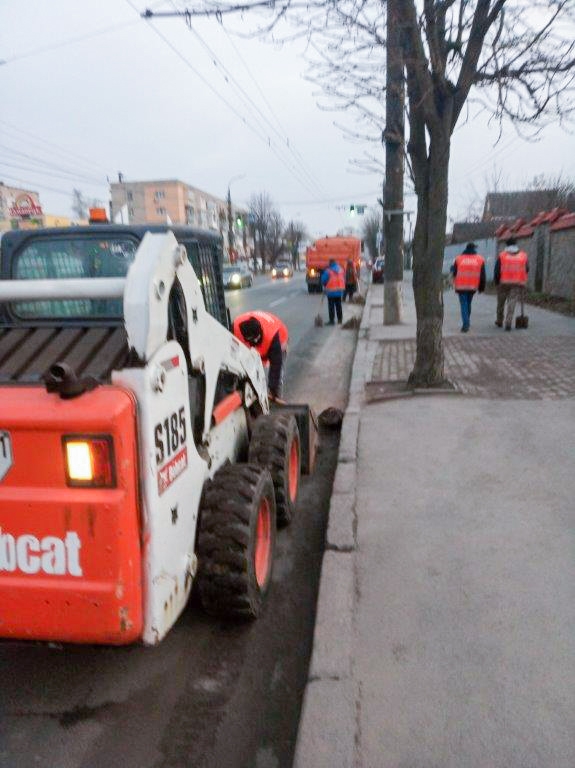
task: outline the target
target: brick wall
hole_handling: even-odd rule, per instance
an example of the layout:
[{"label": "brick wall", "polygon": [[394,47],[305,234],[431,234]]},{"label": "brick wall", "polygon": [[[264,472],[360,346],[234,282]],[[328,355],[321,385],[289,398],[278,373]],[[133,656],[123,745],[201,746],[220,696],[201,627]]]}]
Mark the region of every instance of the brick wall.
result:
[{"label": "brick wall", "polygon": [[551,245],[544,286],[544,292],[575,301],[575,228],[569,228],[550,232]]},{"label": "brick wall", "polygon": [[547,214],[541,213],[529,224],[519,224],[515,227],[498,229],[499,243],[499,251],[503,250],[507,238],[511,235],[515,236],[518,247],[527,253],[529,262],[528,289],[575,301],[575,213],[551,212]]}]

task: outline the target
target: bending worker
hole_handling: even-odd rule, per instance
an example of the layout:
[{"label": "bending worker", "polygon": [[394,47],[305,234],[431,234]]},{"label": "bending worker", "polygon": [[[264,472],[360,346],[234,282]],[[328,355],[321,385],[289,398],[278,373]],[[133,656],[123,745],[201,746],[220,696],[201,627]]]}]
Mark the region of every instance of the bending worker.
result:
[{"label": "bending worker", "polygon": [[280,398],[282,393],[285,364],[289,336],[287,326],[276,316],[266,311],[251,311],[239,315],[233,322],[233,332],[235,337],[249,347],[254,347],[259,354],[264,365],[269,363],[268,388],[270,400],[276,400]]},{"label": "bending worker", "polygon": [[458,295],[460,303],[462,322],[461,332],[468,332],[470,325],[472,299],[476,291],[483,292],[485,288],[486,277],[484,260],[482,256],[476,253],[476,247],[474,243],[468,243],[462,253],[457,256],[451,269],[454,279],[454,288]]},{"label": "bending worker", "polygon": [[345,273],[342,267],[338,265],[335,259],[331,259],[328,268],[323,271],[321,278],[321,282],[327,297],[328,303],[328,314],[329,318],[328,325],[334,325],[335,314],[337,314],[338,325],[342,323],[342,297],[345,291]]}]

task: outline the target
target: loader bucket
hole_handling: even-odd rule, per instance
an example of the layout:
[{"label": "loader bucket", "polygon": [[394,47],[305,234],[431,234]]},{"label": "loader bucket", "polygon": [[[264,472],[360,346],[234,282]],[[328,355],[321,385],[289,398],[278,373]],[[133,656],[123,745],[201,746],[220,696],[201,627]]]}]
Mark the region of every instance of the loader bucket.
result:
[{"label": "loader bucket", "polygon": [[318,422],[316,414],[310,406],[306,404],[287,404],[271,403],[272,410],[286,412],[294,415],[300,435],[301,445],[301,474],[311,474],[314,468],[319,444]]}]

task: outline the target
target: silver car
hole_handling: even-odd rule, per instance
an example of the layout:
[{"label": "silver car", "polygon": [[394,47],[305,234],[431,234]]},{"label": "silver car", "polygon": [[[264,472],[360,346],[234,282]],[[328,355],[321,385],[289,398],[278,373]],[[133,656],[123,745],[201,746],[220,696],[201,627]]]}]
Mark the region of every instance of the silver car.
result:
[{"label": "silver car", "polygon": [[253,282],[253,277],[248,267],[244,264],[237,264],[233,265],[225,266],[223,270],[223,277],[224,287],[228,289],[237,289],[251,287]]}]

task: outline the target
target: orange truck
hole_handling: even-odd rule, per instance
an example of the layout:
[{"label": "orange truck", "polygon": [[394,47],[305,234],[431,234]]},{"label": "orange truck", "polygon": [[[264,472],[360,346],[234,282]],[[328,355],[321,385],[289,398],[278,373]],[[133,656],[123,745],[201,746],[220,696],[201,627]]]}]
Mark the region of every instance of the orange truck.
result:
[{"label": "orange truck", "polygon": [[309,294],[322,291],[321,278],[322,274],[333,258],[344,270],[348,260],[352,260],[358,273],[360,268],[361,250],[361,239],[350,236],[335,236],[318,239],[306,251],[306,280]]}]

